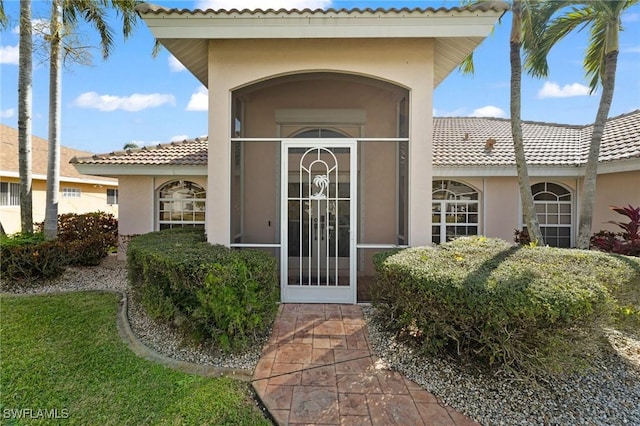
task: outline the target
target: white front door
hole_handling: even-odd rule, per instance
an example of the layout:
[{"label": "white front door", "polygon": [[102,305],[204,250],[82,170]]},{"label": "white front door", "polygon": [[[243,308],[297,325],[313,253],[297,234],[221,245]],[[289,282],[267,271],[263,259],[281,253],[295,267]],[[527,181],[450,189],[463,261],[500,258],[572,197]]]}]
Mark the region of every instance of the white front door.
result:
[{"label": "white front door", "polygon": [[282,145],[282,237],[283,245],[281,261],[283,302],[326,303],[356,303],[355,262],[356,172],[356,144],[354,140],[305,140],[297,139],[293,141],[284,141]]}]

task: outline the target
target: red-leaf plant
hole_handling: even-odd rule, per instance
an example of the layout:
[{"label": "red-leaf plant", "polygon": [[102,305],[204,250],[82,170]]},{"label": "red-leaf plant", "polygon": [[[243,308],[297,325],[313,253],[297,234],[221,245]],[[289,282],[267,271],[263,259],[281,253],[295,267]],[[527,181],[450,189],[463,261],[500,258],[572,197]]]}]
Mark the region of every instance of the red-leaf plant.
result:
[{"label": "red-leaf plant", "polygon": [[601,231],[591,237],[591,246],[603,251],[631,256],[640,256],[640,207],[634,207],[629,205],[626,207],[619,207],[611,206],[610,209],[615,212],[628,217],[630,221],[628,223],[612,221],[606,222],[617,225],[624,231],[616,233],[608,231]]}]

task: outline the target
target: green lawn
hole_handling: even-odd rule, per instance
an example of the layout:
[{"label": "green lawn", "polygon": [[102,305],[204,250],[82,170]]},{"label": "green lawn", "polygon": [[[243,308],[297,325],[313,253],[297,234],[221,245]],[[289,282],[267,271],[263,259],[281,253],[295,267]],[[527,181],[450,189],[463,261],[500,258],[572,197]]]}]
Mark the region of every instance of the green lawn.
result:
[{"label": "green lawn", "polygon": [[10,418],[10,410],[32,410],[20,412],[33,417],[52,413],[68,419],[56,421],[65,424],[81,424],[122,425],[127,424],[270,425],[251,399],[248,384],[225,378],[208,378],[182,373],[137,357],[119,337],[116,326],[117,296],[104,293],[85,292],[62,295],[47,295],[28,297],[2,296],[0,303],[0,424],[31,424],[32,420],[20,421]]}]

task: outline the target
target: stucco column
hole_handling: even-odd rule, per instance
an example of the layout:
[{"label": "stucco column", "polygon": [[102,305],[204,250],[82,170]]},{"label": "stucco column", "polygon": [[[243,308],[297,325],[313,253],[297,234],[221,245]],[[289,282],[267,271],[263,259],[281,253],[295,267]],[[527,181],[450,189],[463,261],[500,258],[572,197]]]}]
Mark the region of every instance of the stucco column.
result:
[{"label": "stucco column", "polygon": [[209,103],[208,154],[208,181],[207,188],[206,227],[208,243],[230,246],[230,121],[231,111],[230,92],[225,83],[224,71],[220,65],[221,61],[217,60],[213,41],[209,43],[208,96]]},{"label": "stucco column", "polygon": [[430,65],[419,71],[419,78],[415,80],[410,92],[409,163],[409,190],[409,218],[409,245],[416,246],[431,245],[432,237],[431,221],[432,217],[432,180],[433,176],[432,165],[433,112],[433,79],[434,59],[433,44],[430,43],[424,53],[427,57],[426,63]]}]

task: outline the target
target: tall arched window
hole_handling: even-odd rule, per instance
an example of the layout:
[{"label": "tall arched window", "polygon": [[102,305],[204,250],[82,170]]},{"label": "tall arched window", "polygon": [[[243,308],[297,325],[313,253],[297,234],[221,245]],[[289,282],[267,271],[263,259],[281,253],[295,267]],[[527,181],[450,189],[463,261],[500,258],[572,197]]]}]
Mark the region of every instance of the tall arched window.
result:
[{"label": "tall arched window", "polygon": [[159,214],[158,221],[160,230],[178,227],[200,227],[204,228],[205,222],[206,192],[204,188],[194,182],[181,180],[170,182],[164,185],[159,189],[158,196],[159,203],[158,214]]},{"label": "tall arched window", "polygon": [[479,193],[471,187],[463,183],[449,180],[437,180],[433,182],[432,203],[432,243],[439,243],[447,241],[459,236],[477,235],[479,228]]},{"label": "tall arched window", "polygon": [[534,200],[534,205],[545,243],[550,246],[567,248],[571,247],[572,223],[572,201],[571,192],[563,186],[549,182],[536,183],[531,187]]}]

